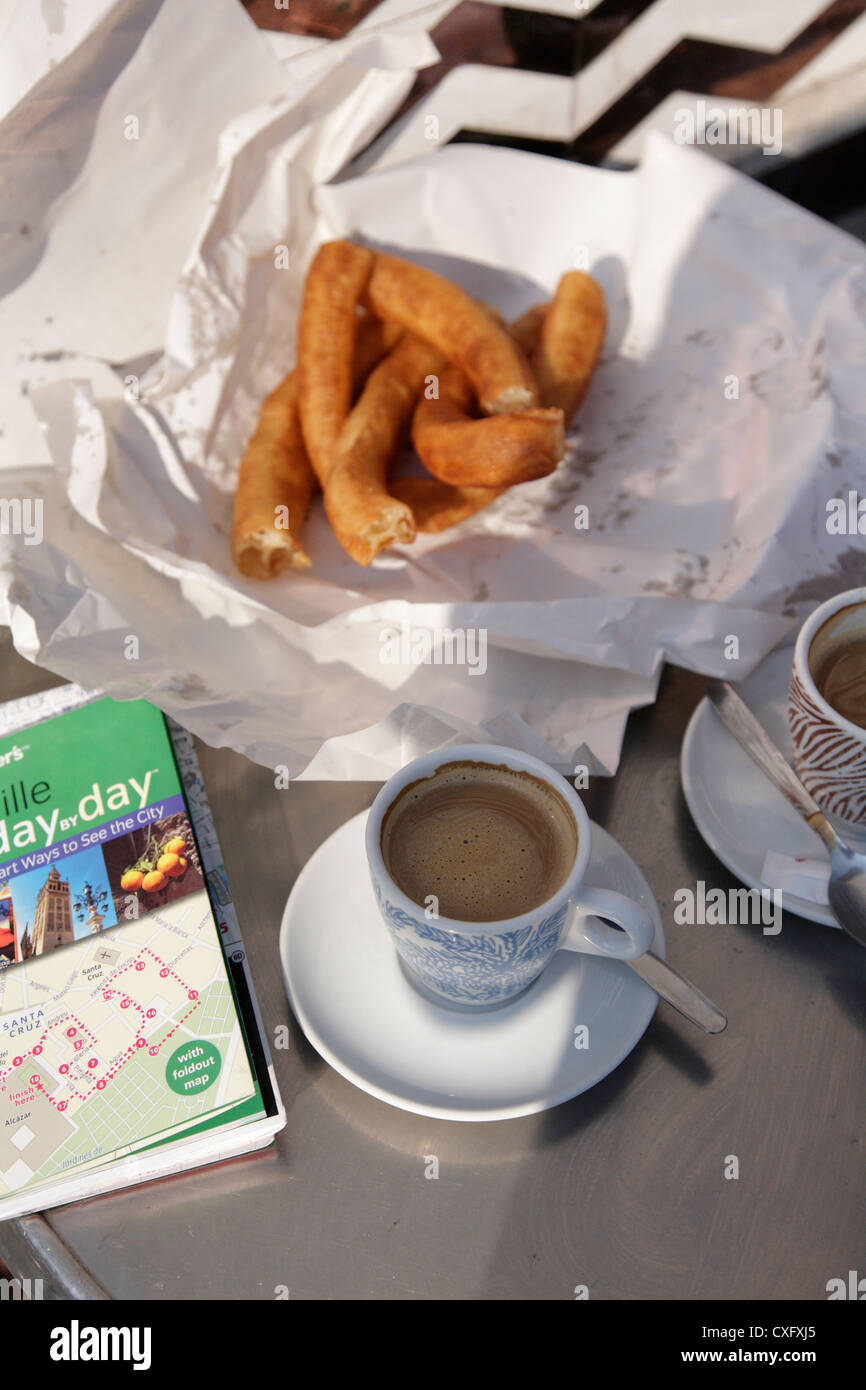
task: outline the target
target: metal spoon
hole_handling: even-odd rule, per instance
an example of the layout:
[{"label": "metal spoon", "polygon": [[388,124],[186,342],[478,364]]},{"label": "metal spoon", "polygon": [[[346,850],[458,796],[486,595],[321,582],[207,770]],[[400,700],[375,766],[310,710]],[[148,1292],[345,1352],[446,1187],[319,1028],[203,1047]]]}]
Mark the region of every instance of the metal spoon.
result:
[{"label": "metal spoon", "polygon": [[841,927],[861,945],[866,946],[866,855],[853,850],[837,835],[826,816],[799,780],[790,766],[750,710],[727,682],[713,682],[707,691],[708,697],[725,725],[762,770],[824,842],[829,852],[831,870],[828,892],[829,904]]},{"label": "metal spoon", "polygon": [[715,1004],[688,980],[652,951],[647,951],[644,955],[624,962],[651,986],[657,994],[690,1021],[709,1034],[721,1033],[727,1026],[727,1018]]}]

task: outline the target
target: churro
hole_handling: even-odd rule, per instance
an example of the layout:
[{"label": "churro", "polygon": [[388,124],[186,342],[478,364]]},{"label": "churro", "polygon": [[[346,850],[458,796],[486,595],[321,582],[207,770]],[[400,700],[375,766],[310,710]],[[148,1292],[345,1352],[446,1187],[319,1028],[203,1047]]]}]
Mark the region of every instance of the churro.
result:
[{"label": "churro", "polygon": [[[298,400],[298,372],[293,370],[267,397],[240,466],[232,524],[232,555],[238,569],[249,578],[271,578],[285,569],[309,569],[310,559],[298,536],[318,481],[308,458],[301,429]],[[369,373],[404,334],[399,325],[387,324],[365,313],[358,323],[353,370],[353,393],[363,386]]]},{"label": "churro", "polygon": [[411,509],[417,530],[426,533],[438,533],[459,524],[489,505],[505,492],[506,488],[454,487],[431,477],[406,477],[392,480],[389,485],[392,494]]},{"label": "churro", "polygon": [[464,371],[472,383],[484,414],[496,414],[537,406],[538,394],[531,367],[519,346],[485,308],[454,284],[434,272],[391,255],[378,253],[365,290],[365,302],[380,318],[397,320],[416,335],[423,337]]},{"label": "churro", "polygon": [[562,412],[558,409],[535,408],[493,417],[474,418],[471,412],[474,404],[473,391],[466,377],[451,365],[441,372],[437,397],[420,399],[414,413],[412,437],[416,451],[431,474],[443,482],[457,486],[502,487],[536,479],[550,474],[564,454],[564,432]]},{"label": "churro", "polygon": [[321,246],[309,268],[298,327],[298,383],[300,418],[307,451],[320,485],[324,486],[333,458],[337,440],[352,404],[355,345],[359,324],[358,304],[373,267],[373,252],[346,241],[332,241]]},{"label": "churro", "polygon": [[562,408],[567,428],[585,397],[601,351],[606,327],[606,313],[603,291],[596,281],[581,271],[570,271],[563,276],[543,321],[538,345],[532,357],[541,399],[546,406]]},{"label": "churro", "polygon": [[367,567],[381,550],[395,543],[410,543],[414,538],[416,530],[412,509],[393,495],[386,485],[387,470],[405,436],[415,403],[426,379],[442,369],[442,357],[429,343],[407,333],[370,375],[341,432],[324,488],[325,509],[338,541],[355,561]]},{"label": "churro", "polygon": [[232,555],[237,568],[249,578],[261,579],[270,578],[286,569],[302,570],[310,567],[311,561],[299,538],[300,532],[316,482],[304,445],[299,419],[297,373],[292,371],[267,397],[262,407],[257,427],[248,445],[241,464],[235,498],[232,529]]}]

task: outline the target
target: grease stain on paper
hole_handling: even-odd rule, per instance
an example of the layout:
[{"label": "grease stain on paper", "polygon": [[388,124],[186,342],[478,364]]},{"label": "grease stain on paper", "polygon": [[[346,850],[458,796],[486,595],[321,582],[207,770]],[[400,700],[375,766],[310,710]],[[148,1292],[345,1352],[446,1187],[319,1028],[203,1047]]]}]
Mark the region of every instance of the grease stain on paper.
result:
[{"label": "grease stain on paper", "polygon": [[58,35],[64,32],[66,21],[66,0],[42,0],[41,9],[43,18],[47,32],[53,35]]},{"label": "grease stain on paper", "polygon": [[816,606],[839,593],[862,587],[866,582],[866,551],[852,546],[840,554],[833,569],[827,573],[803,580],[789,591],[782,611],[784,616],[796,617],[796,605],[810,601]]}]

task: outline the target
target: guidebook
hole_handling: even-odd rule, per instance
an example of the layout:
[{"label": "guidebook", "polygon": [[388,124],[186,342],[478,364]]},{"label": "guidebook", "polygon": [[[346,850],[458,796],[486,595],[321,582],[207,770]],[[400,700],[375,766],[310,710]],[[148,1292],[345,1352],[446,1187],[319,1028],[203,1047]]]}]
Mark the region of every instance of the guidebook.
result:
[{"label": "guidebook", "polygon": [[0,707],[0,1221],[260,1148],[286,1123],[261,1027],[236,918],[190,735],[145,701],[120,702],[70,685]]}]

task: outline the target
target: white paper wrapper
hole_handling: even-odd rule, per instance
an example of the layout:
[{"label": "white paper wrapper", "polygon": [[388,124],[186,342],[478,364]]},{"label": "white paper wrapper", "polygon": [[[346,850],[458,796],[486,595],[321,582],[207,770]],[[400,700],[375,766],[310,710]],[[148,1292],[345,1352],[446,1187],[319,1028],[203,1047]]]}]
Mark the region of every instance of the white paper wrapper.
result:
[{"label": "white paper wrapper", "polygon": [[[171,296],[163,353],[148,371],[127,361],[161,340],[145,333],[169,258],[177,262],[179,225],[140,288],[116,230],[101,248],[108,286],[131,330],[108,329],[92,248],[80,248],[92,310],[86,314],[75,273],[76,207],[98,210],[129,152],[102,144],[65,198],[44,197],[43,219],[63,229],[67,266],[49,281],[64,321],[62,379],[29,389],[54,470],[7,477],[6,494],[43,489],[45,541],[13,548],[3,568],[7,612],[19,651],[68,677],[120,696],[146,695],[208,741],[308,776],[384,778],[410,756],[450,741],[488,738],[533,750],[562,767],[614,771],[628,710],[652,700],[663,660],[737,680],[789,632],[797,614],[860,578],[859,538],[827,534],[826,500],[856,487],[866,436],[860,385],[866,355],[864,251],[858,243],[701,154],[652,139],[640,170],[624,175],[498,149],[456,145],[383,173],[333,182],[401,102],[417,67],[434,57],[420,17],[277,61],[257,34],[233,79],[225,49],[239,39],[235,3],[209,6],[209,42],[226,63],[225,88],[191,82],[179,4],[168,0],[147,35],[148,64],[123,68],[115,112],[158,107],[164,84],[183,83],[183,118],[154,133],[147,167],[136,171],[136,205],[158,214],[177,183],[162,170],[158,136],[174,154],[168,175],[189,164],[211,188],[210,202]],[[515,490],[461,528],[387,554],[365,571],[341,553],[316,502],[304,535],[314,570],[263,584],[236,575],[228,552],[233,480],[262,399],[290,366],[304,272],[321,239],[355,235],[436,264],[509,315],[550,294],[563,271],[585,260],[608,294],[610,326],[602,363],[579,420],[573,453],[553,477]],[[443,629],[484,635],[484,667],[432,661],[388,662],[387,654]],[[225,101],[226,125],[214,157],[183,134]],[[27,279],[19,288],[32,315],[47,304],[45,287],[27,302]],[[588,507],[589,529],[576,529],[576,506]],[[39,161],[20,165],[40,188]],[[276,247],[288,248],[288,270],[275,265]],[[46,277],[52,241],[34,273]],[[260,69],[256,106],[245,95]]]}]

